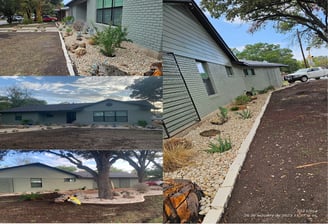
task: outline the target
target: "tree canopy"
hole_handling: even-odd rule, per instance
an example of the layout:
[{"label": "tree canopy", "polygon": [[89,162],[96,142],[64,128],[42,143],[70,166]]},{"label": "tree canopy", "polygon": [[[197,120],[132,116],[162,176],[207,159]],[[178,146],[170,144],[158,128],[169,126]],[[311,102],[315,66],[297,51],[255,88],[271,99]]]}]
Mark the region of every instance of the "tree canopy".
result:
[{"label": "tree canopy", "polygon": [[275,28],[280,32],[296,32],[296,29],[299,29],[300,33],[308,41],[311,46],[319,46],[323,44],[328,45],[328,20],[327,16],[328,4],[328,0],[298,0],[296,1],[284,0],[209,0],[201,0],[201,8],[208,10],[211,15],[216,18],[223,16],[225,16],[228,21],[233,21],[237,19],[252,23],[249,29],[250,32],[254,32],[257,30],[266,26],[268,22],[273,22]]},{"label": "tree canopy", "polygon": [[162,77],[147,77],[149,78],[136,79],[133,84],[129,85],[131,86],[126,87],[126,89],[130,89],[133,91],[130,95],[131,98],[134,98],[146,100],[154,102],[159,101],[162,99],[162,92],[163,88]]},{"label": "tree canopy", "polygon": [[245,46],[245,48],[241,51],[236,50],[238,49],[233,49],[233,51],[238,58],[241,59],[251,60],[258,61],[265,61],[273,63],[279,63],[288,65],[290,67],[282,68],[283,72],[284,71],[292,72],[297,70],[298,68],[299,70],[299,65],[296,59],[293,58],[293,55],[292,50],[285,48],[280,48],[279,44],[257,43],[252,45],[250,44]]}]

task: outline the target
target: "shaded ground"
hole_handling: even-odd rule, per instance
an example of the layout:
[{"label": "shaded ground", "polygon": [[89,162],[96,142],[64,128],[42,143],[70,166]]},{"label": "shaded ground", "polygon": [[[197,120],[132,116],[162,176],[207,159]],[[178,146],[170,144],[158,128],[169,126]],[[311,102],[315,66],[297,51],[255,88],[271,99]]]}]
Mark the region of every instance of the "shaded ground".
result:
[{"label": "shaded ground", "polygon": [[82,204],[81,206],[77,206],[71,203],[54,203],[54,198],[58,197],[58,194],[54,193],[54,194],[45,195],[41,200],[29,201],[19,201],[19,196],[1,197],[0,204],[0,217],[1,222],[29,223],[33,222],[44,223],[58,222],[63,223],[113,223],[125,223],[162,222],[162,196],[153,196],[145,197],[145,202],[141,203],[118,205],[90,205]]},{"label": "shaded ground", "polygon": [[60,40],[59,34],[56,32],[0,32],[0,75],[69,75],[65,59]]},{"label": "shaded ground", "polygon": [[[251,145],[247,158],[238,178],[226,211],[220,222],[257,223],[298,223],[309,222],[328,223],[327,210],[327,117],[327,80],[319,80],[305,83],[300,83],[292,87],[274,93],[263,117],[256,135]],[[297,167],[307,164],[311,164],[302,168]]]},{"label": "shaded ground", "polygon": [[63,128],[59,129],[37,131],[20,133],[14,133],[0,134],[0,149],[69,149],[104,150],[127,149],[145,149],[162,150],[162,130],[146,130],[124,129],[89,128]]}]

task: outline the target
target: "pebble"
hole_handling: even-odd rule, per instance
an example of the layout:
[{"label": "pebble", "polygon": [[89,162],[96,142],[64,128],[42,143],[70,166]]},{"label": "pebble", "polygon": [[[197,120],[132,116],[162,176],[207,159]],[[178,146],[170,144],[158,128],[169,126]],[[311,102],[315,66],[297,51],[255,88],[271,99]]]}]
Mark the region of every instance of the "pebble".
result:
[{"label": "pebble", "polygon": [[[205,194],[205,196],[200,200],[201,208],[199,214],[204,216],[210,210],[212,201],[214,198],[217,191],[222,184],[228,171],[230,166],[233,162],[243,141],[246,137],[263,106],[269,94],[264,94],[262,95],[258,95],[257,104],[249,104],[249,109],[253,114],[252,118],[246,120],[240,119],[236,113],[230,111],[228,112],[229,120],[222,125],[213,125],[209,122],[215,117],[219,110],[215,111],[194,127],[184,132],[177,137],[182,137],[190,140],[193,144],[193,150],[197,150],[197,155],[191,163],[191,165],[184,167],[173,172],[164,172],[164,178],[171,179],[188,179],[194,182],[201,187]],[[217,137],[206,138],[199,135],[202,131],[213,129],[214,128],[221,130],[221,138],[230,138],[232,143],[233,148],[227,152],[221,153],[208,154],[206,151],[210,142],[216,142]]]}]

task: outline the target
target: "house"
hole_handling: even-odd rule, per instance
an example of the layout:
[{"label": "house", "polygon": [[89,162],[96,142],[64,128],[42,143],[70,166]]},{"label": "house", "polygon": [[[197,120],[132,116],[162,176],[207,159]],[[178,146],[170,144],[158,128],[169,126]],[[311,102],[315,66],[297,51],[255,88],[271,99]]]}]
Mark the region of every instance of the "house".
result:
[{"label": "house", "polygon": [[241,61],[233,53],[216,30],[211,24],[203,12],[193,0],[163,0],[163,37],[162,41],[163,69],[163,102],[164,112],[163,119],[166,137],[170,137],[199,121],[219,107],[231,102],[234,98],[253,88],[260,90],[269,86],[280,87],[282,83],[280,68],[285,65],[265,62]]},{"label": "house", "polygon": [[107,99],[102,101],[94,103],[61,104],[41,105],[34,105],[18,107],[0,111],[1,119],[1,124],[82,124],[80,125],[89,124],[99,124],[122,125],[134,125],[138,123],[138,121],[145,121],[150,125],[152,118],[152,114],[151,110],[153,107],[149,102],[144,100],[138,101],[120,101],[111,99]]},{"label": "house", "polygon": [[[0,193],[11,193],[34,192],[64,190],[75,190],[83,188],[90,189],[96,189],[97,187],[96,181],[92,177],[91,175],[88,175],[83,172],[74,173],[66,171],[40,163],[33,163],[25,165],[17,166],[0,169]],[[121,172],[119,173],[110,173],[109,179],[111,180],[115,188],[129,188],[138,183],[138,175]]]},{"label": "house", "polygon": [[162,0],[84,0],[72,0],[65,5],[70,8],[70,14],[77,20],[85,22],[90,27],[95,26],[100,30],[102,30],[109,25],[119,26],[120,25],[127,28],[128,32],[128,38],[138,45],[148,49],[150,54],[159,56],[160,49],[161,51],[162,37],[162,7],[163,3]]}]

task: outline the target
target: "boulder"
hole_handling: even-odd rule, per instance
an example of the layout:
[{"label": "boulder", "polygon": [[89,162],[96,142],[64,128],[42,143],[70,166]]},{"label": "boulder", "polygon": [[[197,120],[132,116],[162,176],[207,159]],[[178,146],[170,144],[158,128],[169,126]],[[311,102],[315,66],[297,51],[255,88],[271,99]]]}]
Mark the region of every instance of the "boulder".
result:
[{"label": "boulder", "polygon": [[78,57],[80,57],[86,54],[87,52],[85,48],[78,47],[74,52]]}]

